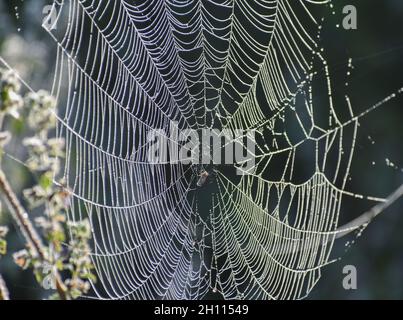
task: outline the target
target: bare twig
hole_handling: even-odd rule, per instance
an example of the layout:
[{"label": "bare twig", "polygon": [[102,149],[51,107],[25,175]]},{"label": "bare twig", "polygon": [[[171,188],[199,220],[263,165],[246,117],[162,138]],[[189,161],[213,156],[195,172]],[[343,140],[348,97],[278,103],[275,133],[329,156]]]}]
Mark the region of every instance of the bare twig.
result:
[{"label": "bare twig", "polygon": [[[42,262],[48,262],[48,260],[44,246],[32,223],[29,218],[27,213],[19,201],[16,195],[12,189],[8,181],[4,172],[0,168],[0,189],[3,193],[7,201],[7,203],[14,219],[18,225],[22,233],[30,248],[37,256]],[[67,298],[66,292],[67,292],[66,286],[64,284],[59,273],[55,271],[56,288],[59,295],[62,300],[66,300]]]},{"label": "bare twig", "polygon": [[29,219],[28,215],[20,203],[17,197],[13,191],[3,171],[0,168],[0,189],[3,193],[6,199],[14,219],[17,223],[21,231],[29,245],[38,255],[42,259],[46,260],[46,255],[40,238]]},{"label": "bare twig", "polygon": [[290,254],[311,248],[310,246],[315,246],[319,247],[337,239],[341,238],[361,228],[366,226],[377,216],[397,201],[403,197],[403,185],[402,185],[397,189],[388,197],[382,202],[373,207],[368,211],[364,213],[355,219],[333,231],[325,232],[322,233],[323,238],[322,242],[319,242],[315,245],[314,242],[309,242],[307,246],[303,247],[302,248],[300,244],[305,240],[301,239],[295,242],[291,247],[288,244],[284,246],[283,252],[286,254]]},{"label": "bare twig", "polygon": [[384,211],[398,200],[403,197],[403,184],[398,189],[389,196],[384,202],[380,203],[372,208],[371,209],[355,219],[337,229],[336,232],[337,233],[336,238],[340,238],[366,225],[371,222],[374,218]]}]

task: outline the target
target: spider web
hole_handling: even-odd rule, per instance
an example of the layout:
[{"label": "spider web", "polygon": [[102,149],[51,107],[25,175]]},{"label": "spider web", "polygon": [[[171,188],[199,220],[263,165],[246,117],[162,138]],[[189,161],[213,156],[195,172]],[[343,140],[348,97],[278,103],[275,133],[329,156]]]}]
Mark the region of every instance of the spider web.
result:
[{"label": "spider web", "polygon": [[[56,72],[52,93],[58,98],[60,109],[58,134],[66,138],[67,157],[64,175],[73,196],[70,213],[70,219],[89,218],[93,229],[93,257],[99,281],[94,287],[95,297],[112,299],[200,299],[213,291],[227,299],[297,299],[307,296],[321,276],[321,268],[334,261],[331,253],[338,229],[341,204],[344,197],[360,196],[345,190],[354,152],[359,120],[362,116],[396,96],[392,95],[363,113],[355,115],[348,98],[336,106],[332,86],[331,72],[320,44],[322,26],[332,7],[331,1],[293,0],[139,0],[66,0],[53,2],[59,16],[57,29],[48,32],[57,45]],[[239,128],[253,130],[257,135],[256,169],[243,176],[228,175],[225,168],[218,168],[213,190],[207,202],[195,186],[197,178],[189,165],[167,163],[151,164],[147,161],[148,131],[162,128],[168,131],[173,122],[180,129],[217,128],[235,130]]]}]

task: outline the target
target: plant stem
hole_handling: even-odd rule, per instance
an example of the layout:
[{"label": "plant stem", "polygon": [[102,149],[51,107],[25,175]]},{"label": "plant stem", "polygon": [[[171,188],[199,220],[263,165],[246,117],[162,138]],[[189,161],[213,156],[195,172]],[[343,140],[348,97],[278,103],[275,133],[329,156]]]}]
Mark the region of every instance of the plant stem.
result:
[{"label": "plant stem", "polygon": [[7,288],[6,284],[1,274],[0,275],[0,300],[9,300],[9,292]]},{"label": "plant stem", "polygon": [[37,254],[42,260],[46,259],[46,255],[40,238],[29,219],[28,215],[20,203],[17,197],[13,191],[3,171],[0,168],[0,189],[5,196],[11,210],[14,219],[17,223],[21,231],[29,245]]},{"label": "plant stem", "polygon": [[[43,263],[48,262],[47,255],[41,240],[29,218],[27,213],[19,201],[18,198],[12,189],[9,183],[5,174],[1,168],[0,171],[0,191],[2,191],[7,201],[8,205],[13,217],[30,248]],[[67,300],[67,291],[66,287],[63,282],[59,273],[55,271],[56,288],[59,295],[62,300]]]}]

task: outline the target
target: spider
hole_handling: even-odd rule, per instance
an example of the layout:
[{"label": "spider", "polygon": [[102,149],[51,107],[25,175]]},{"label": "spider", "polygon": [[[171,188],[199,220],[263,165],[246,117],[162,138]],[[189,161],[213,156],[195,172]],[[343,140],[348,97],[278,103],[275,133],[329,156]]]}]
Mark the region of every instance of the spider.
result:
[{"label": "spider", "polygon": [[198,178],[199,178],[196,185],[198,186],[196,187],[201,187],[207,184],[208,183],[212,183],[213,181],[213,179],[216,175],[216,173],[214,169],[212,168],[206,167],[208,168],[203,168],[199,171]]}]

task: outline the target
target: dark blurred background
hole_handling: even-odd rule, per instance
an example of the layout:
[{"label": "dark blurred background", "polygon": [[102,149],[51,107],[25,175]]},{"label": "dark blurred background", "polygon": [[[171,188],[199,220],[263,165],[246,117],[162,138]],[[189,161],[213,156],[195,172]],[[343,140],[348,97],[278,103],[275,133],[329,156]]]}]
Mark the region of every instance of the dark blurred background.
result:
[{"label": "dark blurred background", "polygon": [[[403,86],[403,0],[338,0],[334,7],[334,14],[328,8],[322,42],[332,72],[346,74],[349,57],[353,58],[354,70],[349,78],[338,77],[333,84],[336,95],[349,94],[355,114],[368,108]],[[323,269],[322,278],[311,294],[309,299],[403,299],[403,199],[383,213],[369,226],[352,247],[346,247],[343,240],[338,242],[335,249],[335,256],[341,255],[343,259]],[[379,197],[386,197],[403,183],[403,100],[400,96],[363,118],[360,125],[356,151],[347,190],[361,194]],[[53,2],[42,0],[0,0],[0,54],[36,89],[49,89],[53,78],[54,43],[40,26],[44,18],[43,7]],[[13,299],[39,299],[49,295],[36,284],[30,271],[22,271],[17,268],[9,254],[0,260],[0,272],[4,275]],[[342,219],[347,221],[372,207],[376,203],[355,199],[347,199],[342,208]],[[18,190],[29,184],[31,178],[23,167],[9,160],[5,161],[6,170],[13,176],[13,185]],[[342,9],[347,4],[354,4],[358,11],[358,30],[347,31],[340,27],[343,18]],[[358,290],[345,291],[342,285],[343,275],[342,270],[345,265],[354,265],[358,272]],[[22,249],[23,243],[7,217],[3,214],[0,218],[0,224],[9,224],[12,233],[8,236],[10,252]],[[16,142],[8,152],[22,158],[25,152]],[[388,161],[394,162],[394,167],[387,165]],[[345,81],[349,81],[349,87],[345,89]],[[18,127],[18,122],[9,124]]]}]

